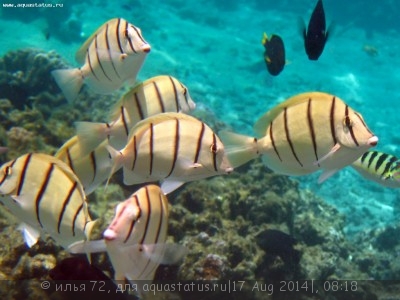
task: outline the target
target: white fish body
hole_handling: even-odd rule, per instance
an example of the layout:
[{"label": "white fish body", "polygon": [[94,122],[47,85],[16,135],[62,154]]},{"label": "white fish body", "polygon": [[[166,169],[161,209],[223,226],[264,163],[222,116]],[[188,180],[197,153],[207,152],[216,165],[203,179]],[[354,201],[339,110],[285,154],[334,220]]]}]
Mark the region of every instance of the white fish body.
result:
[{"label": "white fish body", "polygon": [[235,167],[261,155],[266,165],[275,172],[288,175],[304,175],[320,170],[324,170],[320,177],[319,182],[324,181],[340,169],[352,163],[371,147],[376,145],[378,140],[367,127],[361,115],[352,109],[337,97],[325,93],[315,92],[310,92],[297,95],[285,101],[269,111],[255,123],[254,129],[262,138],[258,139],[225,132],[220,134],[225,144],[230,146],[228,157]]},{"label": "white fish body", "polygon": [[195,104],[191,97],[187,88],[182,83],[172,76],[166,75],[160,75],[148,79],[132,88],[132,89],[123,95],[115,106],[111,115],[111,121],[107,123],[76,122],[77,134],[84,143],[86,149],[91,149],[105,139],[108,138],[111,146],[117,149],[123,148],[126,144],[130,129],[138,122],[146,118],[160,113],[169,112],[179,112],[188,113],[195,109]]},{"label": "white fish body", "polygon": [[73,253],[88,252],[99,252],[106,251],[111,261],[115,275],[115,280],[123,280],[127,279],[132,282],[136,282],[142,280],[153,280],[157,268],[161,263],[166,264],[175,264],[181,260],[186,253],[186,248],[179,245],[166,243],[169,211],[168,208],[168,200],[159,187],[155,185],[148,185],[141,188],[133,194],[126,200],[117,205],[115,215],[109,226],[103,233],[104,239],[99,241],[93,241],[76,245],[71,249]]},{"label": "white fish body", "polygon": [[20,220],[24,223],[22,227],[26,243],[30,246],[35,244],[41,232],[47,233],[62,247],[67,248],[74,243],[88,240],[94,222],[89,215],[85,195],[79,180],[68,166],[59,160],[49,155],[37,153],[29,153],[2,165],[0,169],[0,188],[1,200],[8,209]]},{"label": "white fish body", "polygon": [[148,118],[138,123],[131,131],[126,147],[119,151],[108,148],[114,160],[114,171],[123,166],[125,184],[128,185],[163,180],[162,188],[165,193],[171,192],[186,182],[223,174],[229,174],[233,169],[225,154],[224,146],[217,135],[204,123],[191,116],[179,113],[163,113]]},{"label": "white fish body", "polygon": [[134,81],[151,47],[143,38],[140,29],[132,24],[121,18],[116,18],[110,20],[105,23],[81,46],[76,55],[77,62],[84,65],[80,68],[75,69],[57,70],[53,71],[52,74],[68,101],[73,101],[77,96],[84,82],[96,92],[103,94],[110,93],[121,87],[124,82],[128,80]]},{"label": "white fish body", "polygon": [[106,181],[110,174],[112,167],[112,161],[107,149],[108,142],[105,140],[93,149],[88,149],[91,151],[87,153],[82,148],[82,141],[76,136],[74,136],[62,145],[55,155],[55,157],[67,164],[73,171],[79,179],[83,186],[86,195],[88,195],[94,191],[99,185]]}]

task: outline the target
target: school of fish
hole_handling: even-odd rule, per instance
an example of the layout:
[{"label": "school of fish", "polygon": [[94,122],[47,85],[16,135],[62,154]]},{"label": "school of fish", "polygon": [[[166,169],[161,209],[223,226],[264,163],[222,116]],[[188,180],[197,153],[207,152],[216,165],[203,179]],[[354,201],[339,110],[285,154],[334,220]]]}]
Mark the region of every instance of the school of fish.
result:
[{"label": "school of fish", "polygon": [[[116,280],[152,280],[159,264],[176,264],[185,256],[187,249],[180,245],[167,243],[169,207],[167,195],[187,182],[230,173],[237,167],[260,156],[265,164],[276,173],[299,176],[321,171],[320,183],[347,166],[351,166],[363,176],[384,186],[395,188],[400,187],[400,160],[392,155],[370,150],[378,144],[378,138],[369,128],[362,115],[335,95],[313,91],[295,95],[267,111],[254,125],[255,137],[224,131],[216,134],[206,123],[188,114],[197,107],[186,86],[177,79],[168,75],[158,75],[135,85],[117,101],[107,123],[78,122],[76,135],[63,144],[54,156],[38,153],[28,153],[3,164],[0,169],[0,200],[21,222],[21,228],[25,242],[30,247],[35,244],[42,233],[48,234],[60,245],[71,253],[85,253],[106,252],[114,269]],[[110,93],[128,82],[134,82],[151,47],[144,39],[138,27],[121,18],[115,18],[101,25],[75,54],[81,68],[53,71],[53,76],[67,100],[72,102],[77,96],[84,82],[97,93]],[[90,241],[90,232],[97,222],[91,219],[87,196],[100,185],[105,183],[122,167],[124,185],[146,184],[116,206],[114,218],[104,232],[102,240]],[[278,73],[283,69],[269,60],[270,50],[265,60],[273,72]],[[269,40],[265,34],[264,43],[281,43],[280,39],[273,36]],[[312,39],[310,27],[305,40]],[[322,50],[316,51],[310,58],[318,56]],[[316,12],[323,9],[319,0]]]}]

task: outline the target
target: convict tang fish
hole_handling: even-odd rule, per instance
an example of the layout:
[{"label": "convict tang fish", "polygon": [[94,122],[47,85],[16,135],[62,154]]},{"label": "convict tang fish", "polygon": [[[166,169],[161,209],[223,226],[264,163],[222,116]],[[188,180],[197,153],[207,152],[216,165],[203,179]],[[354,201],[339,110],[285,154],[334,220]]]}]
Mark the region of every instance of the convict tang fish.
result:
[{"label": "convict tang fish", "polygon": [[373,150],[366,152],[351,165],[355,170],[359,172],[362,176],[368,179],[376,182],[384,186],[394,188],[400,188],[400,159],[390,154],[385,153]]},{"label": "convict tang fish", "polygon": [[254,127],[255,131],[261,138],[248,137],[228,132],[219,133],[227,149],[229,161],[236,167],[260,155],[267,166],[275,172],[290,175],[299,175],[308,174],[321,169],[323,170],[318,182],[322,182],[342,168],[352,163],[371,147],[377,145],[378,139],[368,128],[362,116],[351,108],[336,96],[320,92],[307,92],[290,98],[269,111],[257,121]]},{"label": "convict tang fish", "polygon": [[87,241],[94,223],[91,219],[88,212],[85,194],[79,180],[69,167],[61,161],[49,155],[37,153],[29,153],[2,165],[0,169],[0,199],[9,210],[22,222],[22,229],[25,241],[29,247],[36,243],[41,232],[47,233],[62,247],[67,248],[78,241]]},{"label": "convict tang fish", "polygon": [[130,129],[138,122],[148,117],[159,113],[170,112],[179,112],[188,113],[195,109],[195,104],[191,97],[187,88],[182,83],[172,76],[166,75],[161,75],[150,78],[139,84],[123,95],[115,106],[111,115],[111,122],[107,123],[81,122],[76,122],[77,134],[84,145],[86,149],[92,149],[107,137],[111,146],[118,149],[123,148],[126,144]]},{"label": "convict tang fish", "polygon": [[96,92],[103,94],[110,93],[121,87],[124,82],[128,80],[134,81],[141,68],[144,61],[151,48],[149,44],[144,40],[140,29],[122,18],[116,18],[108,21],[98,28],[86,41],[81,47],[76,54],[76,59],[78,63],[83,64],[82,67],[73,69],[65,69],[52,71],[53,76],[68,101],[74,100],[77,96],[84,82]]},{"label": "convict tang fish", "polygon": [[233,170],[225,154],[224,146],[219,138],[206,124],[191,116],[180,113],[162,113],[150,117],[138,123],[133,127],[129,136],[127,145],[119,151],[108,147],[114,162],[113,172],[123,166],[124,178],[124,184],[129,185],[147,182],[162,180],[162,188],[165,193],[171,192],[186,182],[209,177],[220,174],[227,174]]}]

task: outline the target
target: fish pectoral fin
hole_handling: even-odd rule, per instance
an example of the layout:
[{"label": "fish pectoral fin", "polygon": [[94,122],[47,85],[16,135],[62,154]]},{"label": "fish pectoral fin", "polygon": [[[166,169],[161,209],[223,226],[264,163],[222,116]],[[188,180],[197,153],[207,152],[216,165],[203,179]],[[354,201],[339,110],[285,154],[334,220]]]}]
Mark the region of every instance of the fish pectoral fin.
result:
[{"label": "fish pectoral fin", "polygon": [[337,172],[338,172],[338,169],[329,169],[331,170],[326,170],[322,173],[318,179],[318,182],[319,184],[323,182],[327,179],[333,175]]},{"label": "fish pectoral fin", "polygon": [[164,195],[167,195],[177,189],[185,183],[186,182],[175,180],[164,180],[161,184],[161,190],[163,191]]},{"label": "fish pectoral fin", "polygon": [[40,236],[40,231],[25,223],[23,223],[17,228],[22,231],[23,237],[25,242],[28,246],[30,248],[37,243],[38,240]]},{"label": "fish pectoral fin", "polygon": [[93,253],[106,252],[106,245],[104,239],[100,240],[90,241],[79,241],[72,244],[66,249],[69,253],[75,254],[84,253]]},{"label": "fish pectoral fin", "polygon": [[329,152],[318,160],[313,163],[314,165],[318,165],[330,157],[341,148],[340,144],[336,143],[338,144],[335,144]]},{"label": "fish pectoral fin", "polygon": [[105,61],[111,61],[115,62],[118,61],[122,61],[128,56],[126,53],[122,53],[117,51],[112,51],[108,49],[97,49],[98,57],[99,55],[100,60]]}]

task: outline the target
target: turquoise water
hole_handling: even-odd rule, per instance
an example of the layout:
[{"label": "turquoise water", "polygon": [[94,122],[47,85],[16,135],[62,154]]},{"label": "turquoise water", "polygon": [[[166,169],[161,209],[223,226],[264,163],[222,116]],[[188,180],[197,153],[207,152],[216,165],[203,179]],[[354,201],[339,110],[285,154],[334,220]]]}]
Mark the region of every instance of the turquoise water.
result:
[{"label": "turquoise water", "polygon": [[[186,84],[196,102],[210,109],[216,117],[230,125],[235,131],[245,134],[252,134],[252,125],[258,117],[281,101],[297,93],[315,90],[324,91],[337,95],[362,114],[370,127],[380,140],[377,149],[396,155],[400,152],[398,133],[400,129],[398,118],[400,96],[398,86],[399,76],[397,70],[400,61],[398,36],[399,24],[395,19],[398,6],[392,1],[383,1],[377,6],[364,5],[364,1],[324,1],[327,23],[333,29],[323,53],[318,61],[309,61],[305,53],[299,26],[299,19],[309,20],[315,1],[282,1],[278,5],[271,1],[161,1],[149,0],[145,1],[121,1],[118,5],[101,1],[91,1],[45,2],[64,6],[52,8],[7,8],[3,6],[1,21],[2,35],[0,55],[19,48],[31,47],[59,52],[72,66],[77,66],[74,60],[74,53],[88,36],[105,21],[116,16],[123,17],[141,28],[144,36],[153,48],[139,75],[139,79],[145,79],[158,74],[171,74]],[[316,184],[317,174],[299,178],[303,185],[322,195],[342,211],[353,212],[365,207],[371,210],[375,206],[373,221],[367,220],[375,226],[381,222],[394,221],[390,208],[400,195],[397,191],[385,189],[377,185],[366,182],[352,170],[343,170],[321,186]],[[261,41],[263,32],[279,34],[285,42],[287,64],[282,73],[275,78],[267,73],[263,60],[263,48]],[[380,209],[381,203],[388,210]]]}]

